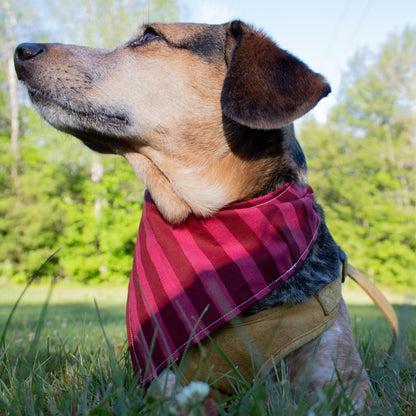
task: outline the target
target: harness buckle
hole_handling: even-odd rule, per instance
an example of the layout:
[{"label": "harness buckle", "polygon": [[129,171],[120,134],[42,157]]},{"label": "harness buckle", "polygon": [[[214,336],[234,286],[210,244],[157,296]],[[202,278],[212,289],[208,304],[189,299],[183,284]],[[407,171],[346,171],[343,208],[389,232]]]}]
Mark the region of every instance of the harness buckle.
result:
[{"label": "harness buckle", "polygon": [[339,255],[341,263],[341,277],[342,283],[344,283],[348,273],[348,257],[344,251],[339,246]]}]

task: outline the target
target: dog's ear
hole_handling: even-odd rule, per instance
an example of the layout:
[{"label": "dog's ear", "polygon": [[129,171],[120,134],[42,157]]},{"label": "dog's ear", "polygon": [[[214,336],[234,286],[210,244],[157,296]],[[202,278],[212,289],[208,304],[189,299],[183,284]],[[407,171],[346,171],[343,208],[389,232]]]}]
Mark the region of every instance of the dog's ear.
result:
[{"label": "dog's ear", "polygon": [[221,103],[223,111],[226,116],[243,125],[257,129],[274,129],[289,124],[309,111],[324,97],[331,92],[330,86],[322,76],[310,70],[304,63],[280,48],[268,37],[239,21],[233,21],[228,28],[226,50],[228,68],[224,82],[221,98]]}]

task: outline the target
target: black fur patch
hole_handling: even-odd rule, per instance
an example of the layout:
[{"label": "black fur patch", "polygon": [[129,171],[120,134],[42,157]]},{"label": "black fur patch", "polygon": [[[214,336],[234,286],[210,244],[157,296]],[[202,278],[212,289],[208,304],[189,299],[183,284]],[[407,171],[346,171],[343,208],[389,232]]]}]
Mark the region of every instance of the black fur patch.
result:
[{"label": "black fur patch", "polygon": [[219,57],[224,58],[224,50],[225,38],[224,29],[219,26],[207,26],[207,27],[199,31],[193,35],[185,38],[179,43],[168,42],[171,46],[182,49],[186,49],[209,62]]},{"label": "black fur patch", "polygon": [[340,264],[339,249],[326,226],[322,208],[317,204],[322,220],[317,240],[308,256],[299,269],[288,279],[277,288],[243,312],[244,317],[281,304],[287,304],[291,305],[306,301],[310,296],[315,294],[323,287],[340,276]]}]

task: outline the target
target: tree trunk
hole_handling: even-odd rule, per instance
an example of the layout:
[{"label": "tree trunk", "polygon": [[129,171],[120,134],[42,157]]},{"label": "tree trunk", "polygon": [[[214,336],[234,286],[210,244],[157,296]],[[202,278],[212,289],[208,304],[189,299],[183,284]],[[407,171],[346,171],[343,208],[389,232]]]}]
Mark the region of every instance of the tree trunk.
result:
[{"label": "tree trunk", "polygon": [[8,61],[8,65],[7,78],[9,87],[10,105],[11,114],[10,129],[11,145],[13,158],[11,166],[11,175],[15,192],[19,197],[21,193],[19,178],[19,165],[20,161],[19,146],[19,132],[18,109],[18,104],[17,85],[13,59],[11,56]]}]

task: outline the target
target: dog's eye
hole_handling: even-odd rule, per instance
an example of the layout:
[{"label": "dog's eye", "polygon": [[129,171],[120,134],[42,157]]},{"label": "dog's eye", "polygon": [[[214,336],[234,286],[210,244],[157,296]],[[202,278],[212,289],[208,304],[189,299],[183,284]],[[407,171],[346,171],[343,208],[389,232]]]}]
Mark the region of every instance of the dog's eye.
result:
[{"label": "dog's eye", "polygon": [[157,32],[156,30],[151,27],[147,27],[145,31],[142,36],[130,43],[130,46],[133,47],[143,45],[152,41],[156,39],[160,38],[160,36]]},{"label": "dog's eye", "polygon": [[144,32],[142,39],[143,37],[143,42],[149,42],[157,38],[159,38],[159,34],[152,28],[148,28],[145,33]]}]

